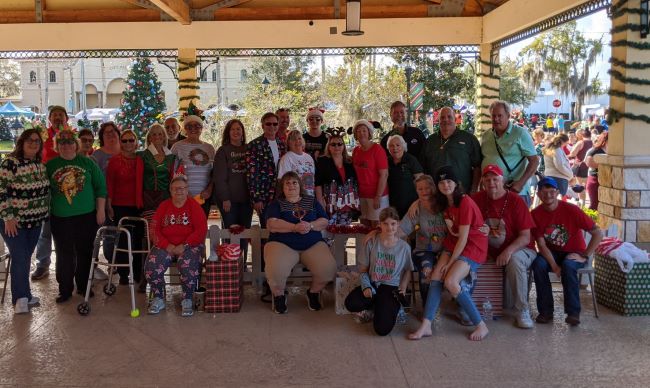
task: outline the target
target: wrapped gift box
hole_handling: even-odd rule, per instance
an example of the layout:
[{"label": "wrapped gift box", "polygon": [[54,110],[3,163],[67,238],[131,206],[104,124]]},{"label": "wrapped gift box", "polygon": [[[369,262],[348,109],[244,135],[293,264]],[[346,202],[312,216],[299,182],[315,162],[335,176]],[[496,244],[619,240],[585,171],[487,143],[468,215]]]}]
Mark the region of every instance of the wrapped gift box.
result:
[{"label": "wrapped gift box", "polygon": [[504,291],[504,267],[500,267],[496,265],[494,260],[489,260],[478,268],[477,277],[472,295],[472,298],[479,311],[483,314],[483,303],[488,297],[492,306],[493,317],[499,317],[503,316]]},{"label": "wrapped gift box", "polygon": [[239,312],[243,302],[243,260],[241,257],[236,260],[220,260],[215,262],[211,261],[206,261],[206,286],[205,311],[209,313],[220,313]]},{"label": "wrapped gift box", "polygon": [[650,315],[650,263],[636,263],[628,274],[621,271],[615,259],[608,256],[596,254],[594,262],[595,274],[595,289],[598,302],[603,305],[626,316],[645,316]]}]

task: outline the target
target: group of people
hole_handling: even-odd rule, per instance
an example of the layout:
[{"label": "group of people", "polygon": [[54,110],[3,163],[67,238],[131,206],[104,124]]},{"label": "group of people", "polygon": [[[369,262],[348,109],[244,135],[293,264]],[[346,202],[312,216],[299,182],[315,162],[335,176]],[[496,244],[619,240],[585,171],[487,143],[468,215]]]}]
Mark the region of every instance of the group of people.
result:
[{"label": "group of people", "polygon": [[[243,122],[235,118],[226,124],[219,150],[200,139],[204,121],[198,115],[186,115],[182,120],[184,137],[174,117],[147,129],[144,149],[138,151],[137,133],[109,122],[100,126],[98,150],[92,150],[92,132],[69,130],[64,107],[52,107],[47,131],[26,130],[0,168],[0,230],[12,256],[12,299],[16,313],[25,313],[39,301],[30,291],[29,274],[32,252],[52,235],[57,255],[56,272],[59,291],[56,303],[67,302],[74,291],[85,294],[96,228],[113,223],[125,216],[143,216],[152,222],[152,249],[147,257],[134,260],[133,280],[127,271],[120,271],[120,283],[148,282],[154,294],[148,310],[153,315],[164,309],[164,272],[176,259],[183,285],[182,316],[193,315],[192,294],[197,287],[207,228],[207,216],[213,203],[219,208],[223,225],[250,227],[254,210],[258,214],[261,226],[271,232],[264,246],[265,271],[272,296],[272,310],[280,314],[288,312],[285,283],[298,260],[310,270],[314,279],[306,295],[309,310],[322,310],[321,290],[335,277],[336,263],[320,233],[331,224],[348,224],[358,217],[363,224],[380,229],[367,238],[364,257],[357,258],[362,284],[347,297],[346,306],[351,311],[374,310],[374,329],[382,336],[391,332],[414,268],[419,272],[421,297],[425,303],[423,324],[409,338],[418,339],[431,334],[431,322],[440,304],[442,289],[447,289],[457,302],[467,324],[475,326],[469,338],[481,341],[489,331],[471,297],[477,269],[490,258],[506,268],[507,305],[515,309],[517,326],[527,328],[533,325],[528,306],[527,271],[532,267],[538,290],[538,323],[551,322],[554,307],[548,274],[551,270],[561,276],[565,294],[566,322],[578,325],[580,310],[576,272],[593,252],[601,237],[599,229],[577,206],[557,200],[563,184],[548,176],[537,184],[541,205],[529,213],[531,199],[527,187],[540,162],[530,133],[510,121],[510,107],[501,100],[490,105],[493,128],[479,142],[474,135],[457,129],[453,109],[446,107],[439,111],[440,130],[426,139],[419,129],[406,125],[406,106],[397,100],[389,109],[394,128],[376,144],[373,123],[360,119],[351,128],[357,146],[348,154],[345,129],[325,127],[323,111],[311,108],[306,114],[307,131],[290,130],[290,111],[286,108],[264,114],[261,119],[262,135],[248,142]],[[134,233],[134,250],[140,246],[144,232]],[[583,230],[593,234],[589,245],[584,244]],[[403,237],[413,235],[413,251]],[[127,262],[126,254],[117,254],[117,262]]]},{"label": "group of people", "polygon": [[598,163],[593,157],[598,154],[603,154],[607,153],[608,132],[602,125],[596,125],[591,128],[579,128],[574,131],[555,134],[544,132],[543,128],[538,128],[533,131],[533,136],[536,150],[541,162],[538,168],[538,173],[545,176],[553,177],[557,182],[562,196],[568,196],[569,192],[585,207],[588,194],[589,202],[588,208],[596,211],[598,207]]}]

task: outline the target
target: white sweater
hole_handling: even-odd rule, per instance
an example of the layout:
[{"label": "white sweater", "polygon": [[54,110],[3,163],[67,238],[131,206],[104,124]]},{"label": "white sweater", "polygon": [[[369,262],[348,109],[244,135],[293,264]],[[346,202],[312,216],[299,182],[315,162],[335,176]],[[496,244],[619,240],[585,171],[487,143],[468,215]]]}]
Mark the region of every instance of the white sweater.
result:
[{"label": "white sweater", "polygon": [[554,153],[554,156],[550,156],[544,153],[544,158],[545,168],[544,172],[545,176],[561,178],[569,180],[573,178],[573,173],[568,159],[562,148],[557,148]]}]

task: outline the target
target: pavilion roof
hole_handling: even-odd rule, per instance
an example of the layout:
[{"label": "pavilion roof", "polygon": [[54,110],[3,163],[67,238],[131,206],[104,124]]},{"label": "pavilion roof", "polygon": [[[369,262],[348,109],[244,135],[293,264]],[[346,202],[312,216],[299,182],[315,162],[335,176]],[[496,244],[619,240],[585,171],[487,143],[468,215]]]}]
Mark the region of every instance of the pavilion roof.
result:
[{"label": "pavilion roof", "polygon": [[[0,24],[25,23],[53,23],[177,21],[183,24],[189,24],[193,21],[219,20],[224,21],[255,20],[304,20],[337,19],[345,18],[345,0],[154,0],[2,0],[0,4]],[[483,16],[510,0],[363,0],[361,10],[363,19],[384,18],[409,18]]]}]

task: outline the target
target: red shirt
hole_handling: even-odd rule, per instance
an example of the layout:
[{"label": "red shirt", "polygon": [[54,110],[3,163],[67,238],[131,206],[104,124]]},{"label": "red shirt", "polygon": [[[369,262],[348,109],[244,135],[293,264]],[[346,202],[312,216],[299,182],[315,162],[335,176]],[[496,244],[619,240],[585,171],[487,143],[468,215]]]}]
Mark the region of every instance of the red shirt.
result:
[{"label": "red shirt", "polygon": [[459,207],[448,207],[444,213],[444,218],[449,232],[444,239],[443,244],[444,249],[452,253],[457,242],[458,227],[462,225],[470,225],[469,235],[466,245],[461,254],[462,256],[466,257],[479,264],[484,263],[487,259],[487,237],[479,229],[484,223],[480,210],[473,200],[467,195],[463,195]]},{"label": "red shirt", "polygon": [[[354,167],[356,172],[359,190],[359,196],[362,198],[375,198],[379,179],[379,170],[388,169],[388,162],[385,150],[378,144],[374,144],[365,152],[360,145],[354,148],[352,157]],[[388,195],[388,187],[386,187],[382,196]]]},{"label": "red shirt", "polygon": [[47,132],[48,136],[46,140],[43,145],[42,159],[42,163],[45,164],[52,159],[60,155],[54,150],[54,139],[58,131],[52,127],[48,127]]},{"label": "red shirt", "polygon": [[[488,239],[488,250],[489,256],[495,258],[517,238],[519,231],[534,228],[535,224],[526,204],[518,194],[508,190],[503,197],[495,200],[490,200],[485,191],[480,191],[472,195],[472,198],[481,211],[484,219],[490,228]],[[531,237],[529,243],[526,247],[535,250],[535,243],[531,232]]]},{"label": "red shirt", "polygon": [[197,202],[193,198],[188,198],[183,206],[178,208],[174,205],[171,199],[167,199],[160,204],[153,217],[154,241],[157,247],[164,249],[170,244],[177,245],[185,243],[194,246],[205,243],[207,232],[207,219],[203,210]]},{"label": "red shirt", "polygon": [[141,199],[136,194],[136,158],[129,159],[125,157],[120,153],[112,157],[108,160],[108,164],[106,172],[107,193],[112,205],[123,206],[133,206],[142,207]]},{"label": "red shirt", "polygon": [[593,220],[589,217],[578,207],[567,202],[559,201],[556,209],[552,211],[545,210],[542,205],[532,210],[531,213],[536,226],[533,230],[533,235],[536,239],[542,237],[544,238],[547,246],[550,250],[568,253],[584,253],[586,245],[582,231],[591,231],[596,226]]}]

